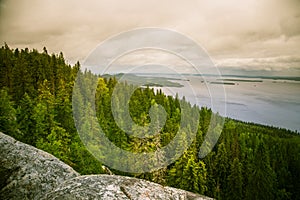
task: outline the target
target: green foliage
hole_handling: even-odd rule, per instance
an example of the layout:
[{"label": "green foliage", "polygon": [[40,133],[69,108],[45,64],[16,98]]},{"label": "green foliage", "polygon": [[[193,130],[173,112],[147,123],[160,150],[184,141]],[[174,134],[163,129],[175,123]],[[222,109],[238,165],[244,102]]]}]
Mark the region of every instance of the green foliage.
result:
[{"label": "green foliage", "polygon": [[61,159],[65,162],[69,164],[70,162],[68,161],[70,153],[70,137],[68,133],[62,128],[58,126],[55,126],[51,128],[51,133],[47,135],[46,139],[45,140],[42,136],[41,138],[37,140],[37,142],[36,146],[39,148],[44,150]]},{"label": "green foliage", "polygon": [[75,128],[74,121],[72,114],[72,106],[71,102],[73,86],[77,73],[80,68],[80,64],[76,63],[74,67],[66,64],[62,54],[58,55],[48,55],[46,48],[42,54],[35,50],[30,51],[27,49],[19,51],[17,48],[14,52],[6,45],[0,49],[0,94],[1,102],[0,109],[1,113],[0,120],[0,131],[10,135],[23,142],[33,145],[54,155],[73,167],[82,174],[103,173],[102,167],[101,163],[90,154],[82,144]]},{"label": "green foliage", "polygon": [[1,112],[0,119],[0,131],[5,132],[3,133],[9,134],[17,138],[21,138],[21,137],[17,128],[16,111],[14,107],[13,108],[13,103],[11,102],[10,97],[7,92],[6,89],[1,89],[0,92],[0,103],[1,101],[0,108],[0,114]]},{"label": "green foliage", "polygon": [[21,141],[31,145],[35,145],[36,138],[35,137],[34,132],[36,125],[35,121],[33,117],[34,111],[34,100],[26,93],[25,93],[22,99],[21,99],[17,108],[17,122],[20,130],[23,134],[22,138],[19,138]]},{"label": "green foliage", "polygon": [[273,199],[275,198],[276,186],[276,177],[275,173],[270,166],[267,150],[264,144],[260,143],[257,148],[256,152],[255,153],[254,161],[255,167],[252,168],[250,173],[249,176],[246,193],[246,199],[253,199],[253,197],[256,199]]},{"label": "green foliage", "polygon": [[226,195],[227,199],[237,200],[242,199],[243,199],[243,182],[242,165],[237,157],[235,158],[230,168],[230,174],[228,177],[228,184],[227,182],[228,187],[226,192],[227,196]]},{"label": "green foliage", "polygon": [[[161,90],[155,91],[149,87],[136,89],[128,101],[130,116],[135,124],[128,124],[121,118],[119,122],[122,126],[138,135],[145,135],[150,130],[153,134],[144,138],[129,135],[116,124],[112,111],[112,103],[111,98],[115,88],[117,93],[113,106],[119,111],[120,116],[125,116],[125,100],[135,86],[125,83],[118,84],[117,78],[111,77],[107,78],[96,76],[88,71],[79,73],[81,64],[77,63],[72,67],[65,63],[62,53],[58,55],[49,55],[45,47],[42,54],[35,50],[12,50],[6,45],[0,49],[0,131],[9,134],[17,139],[42,149],[56,156],[71,166],[81,174],[90,174],[103,173],[102,164],[86,149],[77,133],[74,122],[83,123],[81,127],[87,132],[85,140],[90,141],[88,145],[92,148],[99,148],[100,141],[91,139],[99,129],[98,123],[110,141],[122,149],[136,153],[147,152],[153,152],[167,145],[177,136],[179,140],[174,154],[180,157],[176,162],[165,168],[151,172],[140,174],[130,174],[111,169],[116,174],[133,176],[207,195],[219,199],[299,199],[300,175],[300,138],[298,134],[288,130],[248,123],[227,119],[218,142],[211,153],[201,161],[197,156],[212,119],[215,125],[218,121],[218,117],[208,108],[199,108],[191,105],[183,99],[177,97],[166,96]],[[91,86],[94,80],[98,80],[95,98],[96,117],[89,115],[93,112],[87,98],[93,94]],[[199,118],[195,142],[189,136],[193,129],[192,123],[196,123]],[[74,108],[84,116],[85,120],[72,115],[72,103]],[[157,154],[159,161],[164,162],[166,154]],[[81,80],[78,88],[73,87],[76,78]],[[179,154],[181,148],[187,149],[183,155]],[[72,102],[72,93],[78,97]],[[164,108],[165,113],[159,110],[160,106]],[[89,88],[84,94],[82,88]],[[183,110],[189,111],[184,116]],[[179,130],[180,125],[185,126]],[[160,123],[165,119],[165,124]],[[103,157],[111,155],[100,155]]]}]

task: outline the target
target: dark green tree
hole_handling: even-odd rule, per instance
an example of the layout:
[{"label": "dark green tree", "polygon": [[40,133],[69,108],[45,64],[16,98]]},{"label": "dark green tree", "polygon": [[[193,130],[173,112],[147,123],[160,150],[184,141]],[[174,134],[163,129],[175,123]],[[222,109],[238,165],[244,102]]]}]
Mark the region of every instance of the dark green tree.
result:
[{"label": "dark green tree", "polygon": [[18,126],[16,118],[16,110],[14,109],[13,104],[10,99],[10,97],[8,94],[7,90],[3,89],[1,89],[0,92],[0,103],[1,101],[0,108],[0,114],[1,112],[0,119],[0,131],[1,131],[14,137],[17,139],[19,139],[22,137],[20,131],[18,130]]},{"label": "dark green tree", "polygon": [[230,168],[230,173],[228,177],[228,185],[226,193],[226,199],[238,200],[243,199],[243,189],[242,164],[240,163],[238,158],[235,158]]},{"label": "dark green tree", "polygon": [[36,143],[37,137],[35,137],[35,130],[34,132],[36,125],[34,117],[33,119],[34,113],[35,102],[26,92],[21,100],[20,99],[19,105],[17,111],[17,121],[19,125],[19,128],[23,135],[22,139],[20,140],[26,143],[31,145],[35,145]]},{"label": "dark green tree", "polygon": [[267,149],[263,143],[260,143],[255,153],[253,169],[249,175],[249,182],[247,186],[246,195],[246,199],[273,199],[275,198],[276,190],[276,176],[270,165]]}]

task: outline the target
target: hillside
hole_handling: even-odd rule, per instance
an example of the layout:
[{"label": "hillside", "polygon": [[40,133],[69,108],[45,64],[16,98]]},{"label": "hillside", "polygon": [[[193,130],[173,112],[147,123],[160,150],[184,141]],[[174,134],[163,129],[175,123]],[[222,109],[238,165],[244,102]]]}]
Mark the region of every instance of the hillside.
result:
[{"label": "hillside", "polygon": [[[212,152],[202,159],[197,156],[210,124],[213,115],[213,123],[217,124],[223,119],[208,108],[200,108],[191,105],[186,100],[167,96],[161,91],[155,91],[149,87],[136,89],[130,99],[128,108],[133,122],[139,126],[131,125],[127,128],[137,134],[144,134],[138,127],[145,126],[151,123],[149,111],[150,107],[160,105],[165,109],[166,113],[158,116],[165,116],[165,124],[161,129],[159,123],[153,128],[154,134],[145,139],[126,134],[115,122],[111,106],[111,99],[114,89],[117,84],[117,79],[112,77],[108,78],[97,76],[87,71],[81,73],[79,62],[72,67],[65,62],[62,52],[58,55],[49,55],[45,47],[41,54],[37,50],[21,49],[11,49],[6,45],[0,49],[0,97],[1,101],[0,110],[0,130],[20,141],[48,152],[69,165],[81,175],[104,173],[101,162],[88,151],[78,135],[74,122],[85,122],[82,126],[88,138],[93,138],[93,132],[98,130],[88,130],[83,127],[90,127],[90,123],[96,120],[109,140],[121,149],[135,153],[154,152],[158,149],[167,146],[177,134],[182,123],[186,124],[180,137],[179,147],[189,147],[176,161],[168,166],[155,171],[144,173],[132,173],[119,171],[113,168],[109,169],[115,174],[140,178],[161,184],[186,190],[219,199],[300,199],[300,173],[300,137],[298,133],[289,130],[238,121],[226,118],[221,136]],[[98,82],[95,98],[96,119],[89,117],[88,113],[92,112],[87,105],[86,94],[80,89],[88,87],[94,79]],[[125,83],[119,83],[120,91],[129,91],[135,86]],[[196,139],[187,137],[194,127],[189,125],[196,123]],[[82,115],[73,117],[72,109],[84,108]],[[82,80],[80,88],[73,89],[76,77]],[[181,118],[184,110],[188,111],[187,120],[181,123]],[[124,108],[122,101],[115,101],[116,108]],[[114,159],[109,155],[100,155],[102,159]],[[75,103],[72,96],[75,92],[78,97]],[[137,167],[145,164],[136,162]],[[130,162],[130,157],[123,160]],[[122,99],[122,92],[118,98]],[[127,121],[120,121],[126,125]]]}]

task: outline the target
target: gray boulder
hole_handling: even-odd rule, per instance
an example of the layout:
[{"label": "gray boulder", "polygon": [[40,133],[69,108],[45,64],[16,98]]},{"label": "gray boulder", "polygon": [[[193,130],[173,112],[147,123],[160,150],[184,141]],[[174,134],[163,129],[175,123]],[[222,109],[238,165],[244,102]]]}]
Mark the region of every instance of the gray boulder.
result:
[{"label": "gray boulder", "polygon": [[78,176],[79,174],[70,167],[55,157],[43,151],[26,144],[17,141],[11,137],[1,133],[0,134],[0,199],[41,199],[46,193],[51,191],[61,183],[68,179]]},{"label": "gray boulder", "polygon": [[56,200],[60,200],[93,199],[120,200],[189,200],[206,200],[211,199],[197,194],[196,194],[182,190],[169,187],[165,187],[158,184],[143,180],[134,178],[114,175],[90,175],[86,176],[80,176],[66,181],[59,186],[53,191],[47,194],[44,199]]},{"label": "gray boulder", "polygon": [[166,200],[170,199],[179,200],[199,199],[205,200],[210,198],[182,190],[169,187],[165,187],[155,183],[139,179],[114,175],[95,175],[81,176],[69,166],[53,156],[43,151],[26,144],[17,141],[11,137],[0,132],[0,199],[22,199],[67,200],[102,199],[108,200],[123,199],[137,200],[144,199],[159,199]]}]

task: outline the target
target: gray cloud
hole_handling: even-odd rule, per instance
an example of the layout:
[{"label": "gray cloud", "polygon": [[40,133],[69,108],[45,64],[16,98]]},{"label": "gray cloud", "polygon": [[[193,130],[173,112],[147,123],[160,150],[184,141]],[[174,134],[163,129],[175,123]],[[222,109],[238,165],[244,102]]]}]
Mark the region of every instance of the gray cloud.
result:
[{"label": "gray cloud", "polygon": [[[231,0],[223,1],[193,0],[186,2],[175,0],[158,1],[134,0],[123,1],[113,0],[89,0],[85,1],[75,0],[66,0],[62,1],[54,0],[1,0],[0,5],[0,42],[6,42],[13,47],[27,47],[41,49],[46,46],[50,52],[58,52],[63,51],[67,59],[71,62],[82,60],[103,40],[115,34],[129,29],[148,26],[174,29],[193,38],[207,50],[214,60],[218,63],[235,61],[231,64],[242,63],[249,58],[248,69],[267,66],[255,61],[255,59],[265,59],[269,62],[268,58],[272,58],[281,56],[290,57],[300,56],[299,48],[300,44],[300,0]],[[279,69],[288,60],[281,60],[271,63],[274,68],[278,65]],[[299,66],[299,62],[291,67]]]}]

